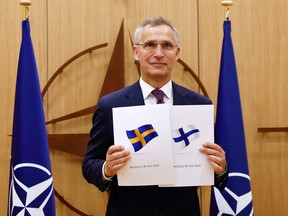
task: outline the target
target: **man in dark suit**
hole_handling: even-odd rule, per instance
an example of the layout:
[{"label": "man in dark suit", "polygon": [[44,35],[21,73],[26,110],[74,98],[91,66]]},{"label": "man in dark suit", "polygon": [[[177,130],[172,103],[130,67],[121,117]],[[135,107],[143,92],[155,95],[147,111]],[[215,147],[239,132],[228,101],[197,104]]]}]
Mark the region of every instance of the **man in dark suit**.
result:
[{"label": "man in dark suit", "polygon": [[[121,145],[114,145],[113,131],[112,108],[119,107],[153,104],[157,104],[157,100],[152,91],[155,89],[163,91],[164,98],[162,102],[173,105],[189,105],[212,104],[209,99],[197,93],[178,85],[171,80],[173,65],[178,59],[180,48],[178,47],[179,37],[178,32],[169,21],[160,17],[147,19],[136,29],[135,33],[134,58],[139,61],[141,74],[140,80],[134,84],[111,94],[105,96],[100,99],[98,103],[97,109],[93,117],[93,126],[90,133],[90,139],[82,166],[83,175],[89,183],[93,184],[102,191],[110,190],[110,195],[107,207],[106,216],[113,216],[200,216],[200,210],[197,192],[197,187],[176,187],[140,186],[118,186],[117,181],[117,172],[124,166],[131,156],[129,152]],[[215,186],[221,189],[225,187],[228,175],[225,154],[224,150],[218,145],[214,143],[204,143],[202,148],[198,150],[206,155],[213,167],[215,174]]]}]

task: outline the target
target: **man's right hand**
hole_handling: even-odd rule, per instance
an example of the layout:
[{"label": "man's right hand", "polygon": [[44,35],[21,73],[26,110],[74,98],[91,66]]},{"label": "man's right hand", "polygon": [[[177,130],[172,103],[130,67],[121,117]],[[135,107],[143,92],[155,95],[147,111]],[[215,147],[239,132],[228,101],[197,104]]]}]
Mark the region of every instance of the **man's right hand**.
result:
[{"label": "man's right hand", "polygon": [[116,175],[119,170],[124,166],[131,157],[130,152],[124,149],[126,148],[122,145],[113,145],[111,146],[110,146],[106,154],[106,163],[104,167],[104,171],[106,176],[109,177]]}]

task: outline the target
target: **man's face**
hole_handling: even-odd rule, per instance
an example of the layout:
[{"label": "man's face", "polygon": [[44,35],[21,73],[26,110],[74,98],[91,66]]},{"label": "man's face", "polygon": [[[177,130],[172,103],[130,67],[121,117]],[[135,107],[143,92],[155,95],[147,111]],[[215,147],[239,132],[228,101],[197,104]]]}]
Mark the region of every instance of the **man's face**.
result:
[{"label": "man's face", "polygon": [[176,43],[172,29],[168,26],[164,25],[156,26],[152,27],[148,25],[149,26],[145,26],[140,37],[139,44],[134,46],[134,58],[139,61],[140,65],[141,75],[142,79],[151,85],[155,87],[162,87],[160,86],[155,86],[156,83],[163,85],[167,83],[171,79],[174,62],[178,60],[178,57],[180,49],[176,47]]}]

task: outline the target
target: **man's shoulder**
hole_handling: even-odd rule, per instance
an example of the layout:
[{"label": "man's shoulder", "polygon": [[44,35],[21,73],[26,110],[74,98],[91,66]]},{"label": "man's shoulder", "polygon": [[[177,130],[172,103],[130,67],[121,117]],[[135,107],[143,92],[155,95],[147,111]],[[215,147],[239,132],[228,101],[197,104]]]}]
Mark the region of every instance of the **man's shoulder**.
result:
[{"label": "man's shoulder", "polygon": [[177,94],[181,95],[184,98],[188,98],[191,103],[193,104],[197,103],[202,104],[210,104],[212,103],[210,99],[207,97],[201,94],[183,86],[178,84],[174,82],[173,83],[173,87]]},{"label": "man's shoulder", "polygon": [[100,98],[98,102],[99,103],[111,104],[112,105],[125,103],[123,102],[131,97],[131,95],[140,94],[141,90],[140,87],[139,82],[136,82],[132,84],[123,88],[105,95]]},{"label": "man's shoulder", "polygon": [[102,97],[103,98],[115,97],[125,95],[132,91],[138,89],[136,88],[140,88],[139,82],[136,82],[132,84],[122,88],[113,92],[107,94]]}]

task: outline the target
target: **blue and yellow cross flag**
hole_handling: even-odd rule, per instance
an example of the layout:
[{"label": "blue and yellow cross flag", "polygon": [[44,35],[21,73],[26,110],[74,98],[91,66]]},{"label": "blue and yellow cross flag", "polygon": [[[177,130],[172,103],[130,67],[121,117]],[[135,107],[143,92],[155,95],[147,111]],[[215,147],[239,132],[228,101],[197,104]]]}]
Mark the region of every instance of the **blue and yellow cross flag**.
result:
[{"label": "blue and yellow cross flag", "polygon": [[8,204],[8,216],[21,215],[47,215],[52,216],[56,215],[54,195],[53,180],[51,169],[49,150],[46,129],[42,100],[36,62],[31,38],[29,20],[22,21],[22,41],[20,51],[17,76],[14,110],[11,156],[10,167],[10,178]]},{"label": "blue and yellow cross flag", "polygon": [[126,134],[131,143],[133,147],[135,152],[139,151],[153,139],[159,135],[157,133],[151,124],[145,124],[135,129],[126,131]]},{"label": "blue and yellow cross flag", "polygon": [[223,215],[233,215],[242,216],[253,215],[252,194],[251,190],[249,173],[243,120],[240,96],[236,66],[232,41],[231,34],[231,22],[227,19],[224,23],[224,35],[222,47],[222,52],[220,70],[218,92],[218,97],[216,117],[215,140],[216,143],[222,146],[226,153],[226,157],[228,165],[229,175],[227,184],[224,190],[219,190],[213,186],[211,195],[210,216]]}]

